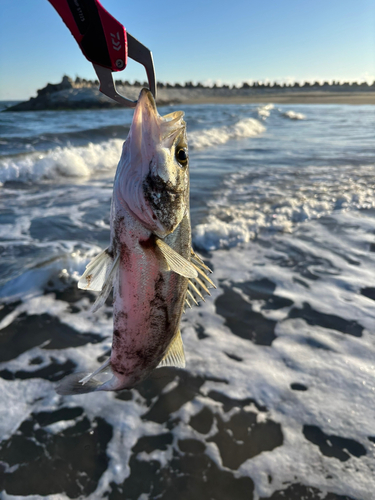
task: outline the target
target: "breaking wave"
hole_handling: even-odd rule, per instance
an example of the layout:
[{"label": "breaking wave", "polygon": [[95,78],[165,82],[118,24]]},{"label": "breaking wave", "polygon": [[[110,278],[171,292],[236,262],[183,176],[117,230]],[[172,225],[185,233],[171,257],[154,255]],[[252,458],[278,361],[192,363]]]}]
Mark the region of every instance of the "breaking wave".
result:
[{"label": "breaking wave", "polygon": [[[0,184],[11,181],[21,181],[26,182],[65,177],[86,177],[114,172],[121,155],[123,139],[111,139],[98,143],[90,143],[84,146],[59,146],[51,150],[35,152],[19,155],[10,156],[0,161]],[[189,133],[189,147],[197,149],[225,143],[230,140],[255,136],[265,131],[265,127],[258,121],[252,118],[247,118],[239,121],[233,125],[195,131]]]},{"label": "breaking wave", "polygon": [[37,152],[25,155],[12,156],[0,161],[0,184],[9,181],[32,181],[44,179],[52,179],[60,177],[87,177],[91,175],[114,171],[118,163],[121,153],[123,140],[119,139],[113,139],[98,144],[90,143],[86,146],[75,147],[71,146],[61,147],[45,152]]},{"label": "breaking wave", "polygon": [[288,118],[292,120],[302,120],[306,119],[306,116],[304,114],[296,112],[292,110],[291,110],[283,113],[282,114],[283,117]]},{"label": "breaking wave", "polygon": [[252,137],[260,134],[265,131],[265,127],[257,120],[253,118],[246,118],[240,120],[233,125],[194,131],[188,134],[190,148],[198,149],[216,145],[224,144],[230,140]]}]

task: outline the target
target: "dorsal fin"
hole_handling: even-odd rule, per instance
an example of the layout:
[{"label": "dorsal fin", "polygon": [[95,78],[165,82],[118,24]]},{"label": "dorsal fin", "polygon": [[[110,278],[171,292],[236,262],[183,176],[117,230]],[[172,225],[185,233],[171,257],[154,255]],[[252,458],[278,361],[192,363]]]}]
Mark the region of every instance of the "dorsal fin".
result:
[{"label": "dorsal fin", "polygon": [[167,352],[162,360],[159,364],[158,367],[170,366],[174,366],[180,368],[185,368],[186,364],[182,339],[179,329],[176,334],[173,338],[168,348]]}]

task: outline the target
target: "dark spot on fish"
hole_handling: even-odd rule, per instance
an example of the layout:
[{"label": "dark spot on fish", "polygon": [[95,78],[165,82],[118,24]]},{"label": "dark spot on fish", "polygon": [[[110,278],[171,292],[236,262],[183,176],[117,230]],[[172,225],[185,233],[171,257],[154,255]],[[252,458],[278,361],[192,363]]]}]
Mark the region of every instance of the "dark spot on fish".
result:
[{"label": "dark spot on fish", "polygon": [[178,190],[170,183],[164,181],[161,177],[152,175],[150,171],[143,183],[143,188],[144,196],[150,205],[156,217],[162,224],[166,231],[172,232],[179,222],[177,218],[185,201],[187,193],[186,189],[182,190]]},{"label": "dark spot on fish", "polygon": [[106,250],[107,255],[113,259],[114,258],[114,254],[112,248],[111,250],[107,249]]},{"label": "dark spot on fish", "polygon": [[90,274],[86,276],[87,284],[85,288],[89,288],[91,286],[92,276],[93,278],[92,274]]},{"label": "dark spot on fish", "polygon": [[118,329],[114,329],[113,334],[114,336],[119,337],[121,334],[119,330]]},{"label": "dark spot on fish", "polygon": [[140,246],[144,249],[154,249],[156,245],[155,242],[155,235],[152,234],[148,239],[139,241]]},{"label": "dark spot on fish", "polygon": [[120,245],[120,255],[121,263],[126,267],[128,267],[130,261],[131,253],[129,249],[126,244],[122,243]]}]

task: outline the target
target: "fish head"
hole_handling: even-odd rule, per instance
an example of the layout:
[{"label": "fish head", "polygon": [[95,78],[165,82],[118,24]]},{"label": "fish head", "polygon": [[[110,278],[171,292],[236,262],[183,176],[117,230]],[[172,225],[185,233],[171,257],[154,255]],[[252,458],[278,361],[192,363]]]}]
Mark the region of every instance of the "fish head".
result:
[{"label": "fish head", "polygon": [[148,89],[142,89],[134,114],[130,131],[124,145],[115,180],[115,190],[116,197],[125,203],[127,209],[148,229],[158,236],[163,237],[173,232],[180,223],[189,208],[189,180],[188,149],[186,133],[186,124],[183,119],[184,113],[179,111],[171,113],[163,117],[159,115],[153,96]]}]

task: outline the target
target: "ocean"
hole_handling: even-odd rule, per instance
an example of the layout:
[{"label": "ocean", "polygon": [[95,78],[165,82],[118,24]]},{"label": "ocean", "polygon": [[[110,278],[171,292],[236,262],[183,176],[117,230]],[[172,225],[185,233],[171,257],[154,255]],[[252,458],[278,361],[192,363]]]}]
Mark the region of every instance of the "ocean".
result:
[{"label": "ocean", "polygon": [[[0,499],[39,499],[64,500],[68,498],[152,500],[263,500],[373,500],[375,488],[375,119],[374,106],[328,105],[263,105],[184,105],[189,141],[191,186],[191,212],[194,248],[214,271],[211,276],[218,286],[205,303],[186,311],[181,324],[187,363],[187,369],[161,368],[133,390],[65,397],[55,394],[56,383],[71,372],[95,370],[109,355],[112,332],[112,301],[96,313],[89,313],[96,294],[77,289],[76,282],[90,260],[109,243],[109,212],[114,174],[133,115],[129,109],[0,113]],[[167,114],[180,106],[160,107],[160,114]]]}]

